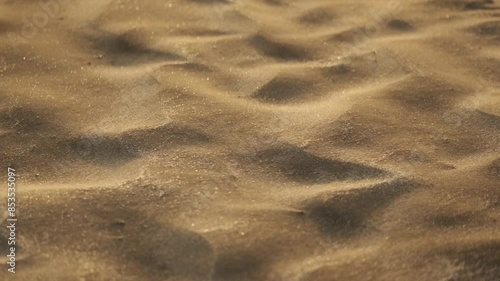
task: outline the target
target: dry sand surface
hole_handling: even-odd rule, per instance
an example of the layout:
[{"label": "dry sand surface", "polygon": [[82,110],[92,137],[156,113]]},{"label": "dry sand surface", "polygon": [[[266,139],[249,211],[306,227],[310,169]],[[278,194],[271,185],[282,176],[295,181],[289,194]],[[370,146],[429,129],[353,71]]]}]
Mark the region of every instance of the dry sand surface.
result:
[{"label": "dry sand surface", "polygon": [[17,232],[16,275],[7,272],[7,214],[2,210],[0,280],[45,281],[205,281],[500,281],[500,5],[498,1],[432,0],[383,1],[371,0],[71,0],[62,1],[0,0],[0,96],[1,198],[4,210],[7,194],[7,166],[17,169]]}]

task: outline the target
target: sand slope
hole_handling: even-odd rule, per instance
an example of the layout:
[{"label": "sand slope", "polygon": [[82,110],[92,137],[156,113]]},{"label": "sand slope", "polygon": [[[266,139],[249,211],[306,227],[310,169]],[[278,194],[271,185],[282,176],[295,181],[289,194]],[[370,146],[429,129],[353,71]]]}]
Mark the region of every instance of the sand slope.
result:
[{"label": "sand slope", "polygon": [[[95,280],[333,281],[342,280],[405,281],[425,280],[462,281],[500,281],[500,4],[485,0],[417,0],[401,1],[279,0],[63,1],[44,8],[32,0],[0,0],[0,139],[2,171],[10,164],[19,172],[19,252],[16,276],[0,270],[0,280],[52,281]],[[7,232],[0,231],[0,249],[4,250]]]}]

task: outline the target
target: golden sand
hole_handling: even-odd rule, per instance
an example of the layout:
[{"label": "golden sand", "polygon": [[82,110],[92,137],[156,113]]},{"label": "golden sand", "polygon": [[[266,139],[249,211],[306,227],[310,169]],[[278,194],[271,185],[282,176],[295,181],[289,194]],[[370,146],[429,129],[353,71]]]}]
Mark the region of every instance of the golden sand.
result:
[{"label": "golden sand", "polygon": [[[376,0],[143,0],[79,0],[69,1],[1,0],[0,5],[0,130],[2,197],[5,203],[7,166],[16,168],[18,209],[16,275],[1,267],[0,280],[45,281],[206,281],[499,281],[500,277],[500,7],[499,1],[431,0],[386,1]],[[5,266],[8,235],[3,222],[0,234],[1,261]]]}]

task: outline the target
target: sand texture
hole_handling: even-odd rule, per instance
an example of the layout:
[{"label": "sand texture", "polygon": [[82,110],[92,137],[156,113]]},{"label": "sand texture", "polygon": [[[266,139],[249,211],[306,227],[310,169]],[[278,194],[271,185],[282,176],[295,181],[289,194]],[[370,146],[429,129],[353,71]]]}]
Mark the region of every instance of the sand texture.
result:
[{"label": "sand texture", "polygon": [[[0,143],[2,222],[0,230],[0,280],[41,281],[488,281],[500,281],[500,2],[488,0],[418,0],[392,1],[370,0],[121,0],[0,0]],[[7,273],[6,186],[7,167],[14,167],[18,175],[17,274]]]}]

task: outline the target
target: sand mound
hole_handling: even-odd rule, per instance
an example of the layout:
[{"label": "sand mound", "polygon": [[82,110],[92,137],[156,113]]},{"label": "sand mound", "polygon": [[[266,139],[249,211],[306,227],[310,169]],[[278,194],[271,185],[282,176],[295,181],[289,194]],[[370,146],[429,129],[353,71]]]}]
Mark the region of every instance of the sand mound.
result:
[{"label": "sand mound", "polygon": [[260,164],[267,165],[272,169],[276,169],[286,177],[293,181],[304,183],[325,183],[342,180],[358,180],[366,178],[376,178],[387,174],[384,171],[374,168],[358,164],[329,159],[316,156],[305,151],[295,147],[284,146],[261,151],[256,154],[256,161]]},{"label": "sand mound", "polygon": [[[0,1],[0,139],[2,171],[14,166],[18,174],[19,222],[17,275],[0,270],[0,280],[42,281],[179,280],[248,281],[417,280],[500,281],[499,262],[500,97],[499,2],[490,0],[418,0],[400,1],[364,0],[226,0],[118,1],[104,0],[46,1]],[[0,252],[4,258],[8,234],[2,226],[0,233]]]},{"label": "sand mound", "polygon": [[308,214],[319,226],[326,233],[334,235],[351,236],[364,231],[366,236],[366,228],[369,228],[368,219],[371,216],[376,216],[377,212],[387,206],[398,197],[410,191],[418,185],[409,181],[398,179],[396,180],[363,188],[346,191],[333,194],[331,198],[324,198],[323,194],[320,198],[311,199],[306,208]]}]

